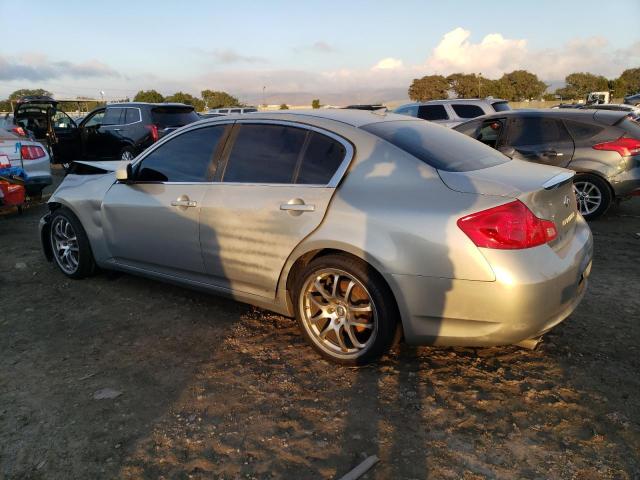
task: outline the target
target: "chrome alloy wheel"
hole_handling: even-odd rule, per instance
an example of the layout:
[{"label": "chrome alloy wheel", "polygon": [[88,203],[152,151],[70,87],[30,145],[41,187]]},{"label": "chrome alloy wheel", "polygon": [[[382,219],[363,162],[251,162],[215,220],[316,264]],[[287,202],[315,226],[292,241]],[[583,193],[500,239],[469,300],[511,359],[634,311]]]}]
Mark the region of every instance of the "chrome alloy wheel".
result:
[{"label": "chrome alloy wheel", "polygon": [[322,349],[331,355],[346,358],[354,358],[360,356],[374,341],[378,331],[378,320],[375,306],[368,291],[360,281],[347,272],[336,269],[324,269],[315,272],[307,278],[302,288],[299,300],[303,325],[312,340]]},{"label": "chrome alloy wheel", "polygon": [[70,222],[62,216],[57,216],[51,226],[51,245],[56,262],[63,271],[68,274],[74,274],[78,268],[79,264],[79,249],[76,232]]},{"label": "chrome alloy wheel", "polygon": [[602,202],[602,193],[597,185],[585,180],[580,180],[575,182],[573,186],[579,210],[583,216],[591,214],[599,208]]},{"label": "chrome alloy wheel", "polygon": [[134,156],[132,152],[128,150],[124,150],[121,155],[121,160],[126,161],[132,161],[134,158]]}]

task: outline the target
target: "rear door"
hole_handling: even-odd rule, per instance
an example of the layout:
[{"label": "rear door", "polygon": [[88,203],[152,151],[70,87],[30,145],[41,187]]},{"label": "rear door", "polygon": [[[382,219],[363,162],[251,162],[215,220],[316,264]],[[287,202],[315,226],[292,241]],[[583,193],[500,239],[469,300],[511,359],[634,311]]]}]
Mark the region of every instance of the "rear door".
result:
[{"label": "rear door", "polygon": [[237,122],[218,170],[217,182],[208,190],[203,201],[200,236],[206,271],[215,285],[269,298],[274,298],[279,276],[286,260],[295,247],[320,224],[339,180],[353,154],[353,147],[345,140],[329,132],[289,122],[243,120]]},{"label": "rear door", "polygon": [[203,199],[213,177],[212,160],[219,152],[218,148],[223,143],[229,127],[224,124],[193,129],[169,139],[146,155],[134,166],[132,183],[115,183],[105,196],[102,207],[105,237],[112,256],[115,261],[126,266],[197,281],[203,281],[204,268],[199,239],[199,218]]},{"label": "rear door", "polygon": [[515,152],[513,158],[549,165],[565,167],[570,163],[574,152],[574,142],[562,121],[558,119],[541,116],[528,116],[511,118],[508,124],[508,132],[505,144],[514,148]]}]

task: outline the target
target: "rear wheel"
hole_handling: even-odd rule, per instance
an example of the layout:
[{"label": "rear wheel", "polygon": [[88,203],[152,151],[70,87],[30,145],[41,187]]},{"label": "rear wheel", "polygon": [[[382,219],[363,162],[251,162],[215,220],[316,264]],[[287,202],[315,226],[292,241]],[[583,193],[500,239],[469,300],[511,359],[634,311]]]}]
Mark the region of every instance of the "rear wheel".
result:
[{"label": "rear wheel", "polygon": [[586,220],[592,220],[597,218],[604,214],[609,207],[612,201],[612,193],[605,181],[595,175],[584,174],[575,176],[573,185],[579,211]]},{"label": "rear wheel", "polygon": [[132,161],[135,157],[134,150],[130,147],[125,147],[121,152],[120,158],[124,161]]},{"label": "rear wheel", "polygon": [[397,328],[397,309],[392,295],[388,287],[379,274],[363,261],[344,255],[336,254],[318,258],[305,267],[298,277],[296,289],[296,300],[297,318],[304,335],[310,344],[324,357],[338,363],[352,365],[364,364],[378,358],[388,350],[394,340]]},{"label": "rear wheel", "polygon": [[79,220],[69,210],[62,208],[53,213],[50,226],[49,237],[54,260],[59,269],[66,275],[71,278],[77,279],[91,275],[95,270],[95,263],[87,236]]}]

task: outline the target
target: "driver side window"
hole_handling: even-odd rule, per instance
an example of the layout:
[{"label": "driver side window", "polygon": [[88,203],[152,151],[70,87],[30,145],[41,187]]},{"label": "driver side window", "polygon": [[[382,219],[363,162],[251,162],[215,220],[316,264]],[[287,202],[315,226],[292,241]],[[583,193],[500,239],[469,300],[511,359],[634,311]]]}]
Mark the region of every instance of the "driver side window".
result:
[{"label": "driver side window", "polygon": [[53,116],[52,121],[54,128],[67,129],[75,127],[75,123],[65,112],[57,110]]},{"label": "driver side window", "polygon": [[88,120],[84,125],[84,127],[88,127],[92,126],[101,125],[104,117],[105,112],[104,110],[96,113],[88,119]]},{"label": "driver side window", "polygon": [[189,131],[173,137],[165,143],[159,146],[149,154],[136,166],[135,181],[140,182],[210,182],[213,176],[212,162],[216,148],[226,132],[226,125],[218,125]]}]

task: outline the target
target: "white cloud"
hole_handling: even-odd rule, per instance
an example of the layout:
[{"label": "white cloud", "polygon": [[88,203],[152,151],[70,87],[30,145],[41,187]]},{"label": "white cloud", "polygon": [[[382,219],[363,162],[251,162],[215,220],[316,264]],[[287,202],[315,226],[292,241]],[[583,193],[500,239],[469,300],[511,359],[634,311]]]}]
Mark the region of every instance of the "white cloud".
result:
[{"label": "white cloud", "polygon": [[392,57],[388,57],[381,60],[375,65],[372,68],[372,70],[395,70],[403,68],[403,61]]},{"label": "white cloud", "polygon": [[80,63],[75,63],[67,61],[52,61],[47,57],[39,54],[27,53],[20,58],[12,57],[8,57],[0,55],[0,80],[17,81],[45,81],[65,77],[80,79],[102,77],[120,77],[121,75],[109,66],[96,60],[92,60]]},{"label": "white cloud", "polygon": [[496,77],[509,70],[515,65],[519,65],[526,56],[527,41],[523,39],[507,39],[498,33],[488,34],[480,42],[475,44],[469,41],[472,32],[459,27],[447,33],[433,50],[431,55],[427,60],[425,66],[430,73],[448,74],[456,72],[479,72],[488,77]]},{"label": "white cloud", "polygon": [[444,35],[438,45],[434,48],[424,64],[425,74],[439,73],[444,75],[456,72],[473,73],[479,72],[489,78],[496,78],[507,72],[519,69],[526,69],[537,74],[542,80],[560,80],[570,73],[578,71],[586,71],[611,77],[618,76],[624,69],[632,67],[640,63],[640,41],[626,48],[613,50],[605,38],[599,37],[576,38],[559,47],[540,50],[529,50],[526,39],[509,39],[498,33],[488,34],[477,43],[470,41],[471,32],[459,27]]}]

